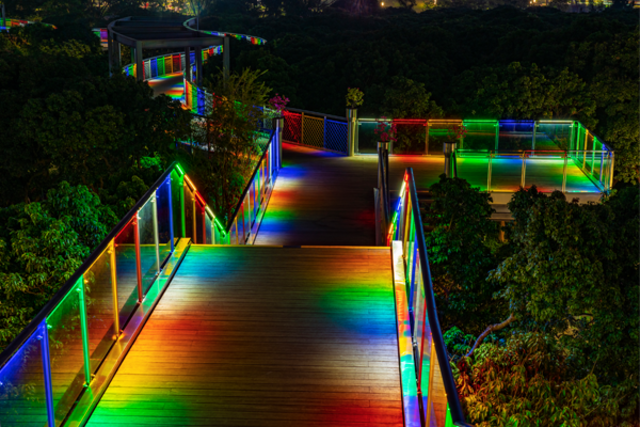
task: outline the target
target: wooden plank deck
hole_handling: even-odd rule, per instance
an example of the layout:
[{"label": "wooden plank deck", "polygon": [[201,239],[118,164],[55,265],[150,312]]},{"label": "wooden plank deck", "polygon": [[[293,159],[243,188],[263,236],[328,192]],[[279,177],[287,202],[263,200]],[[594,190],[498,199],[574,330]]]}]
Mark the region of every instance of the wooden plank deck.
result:
[{"label": "wooden plank deck", "polygon": [[[375,246],[375,238],[373,202],[373,190],[377,181],[377,156],[348,157],[286,143],[283,146],[283,168],[280,172],[264,218],[257,235],[255,245],[318,245]],[[397,157],[390,160],[390,188],[399,190],[405,167],[413,166],[421,182],[435,182],[444,169],[442,158],[406,157]]]},{"label": "wooden plank deck", "polygon": [[351,426],[365,427],[402,426],[402,409],[391,263],[389,249],[341,248],[208,247],[195,245],[190,250],[173,281],[125,360],[89,422],[88,426],[279,426]]},{"label": "wooden plank deck", "polygon": [[[285,143],[283,147],[283,168],[280,172],[264,218],[257,235],[256,245],[285,245],[289,246],[312,245],[370,246],[375,245],[373,200],[373,190],[377,182],[377,156],[373,155],[350,157],[325,152],[311,148]],[[392,194],[400,189],[402,178],[407,167],[413,167],[417,190],[425,189],[439,180],[439,176],[444,172],[444,157],[410,156],[392,156],[390,160],[390,189]],[[494,160],[492,184],[494,203],[503,204],[508,202],[513,191],[517,191],[520,183],[521,160]],[[535,184],[544,191],[560,190],[562,183],[562,160],[532,159],[527,161],[526,187]],[[460,159],[459,164],[459,176],[468,180],[473,186],[485,191],[487,183],[487,161],[483,159]],[[569,193],[567,198],[580,197],[585,201],[592,200],[585,197],[589,192],[598,195],[599,189],[574,165],[570,163],[568,171],[567,190],[580,193]]]}]

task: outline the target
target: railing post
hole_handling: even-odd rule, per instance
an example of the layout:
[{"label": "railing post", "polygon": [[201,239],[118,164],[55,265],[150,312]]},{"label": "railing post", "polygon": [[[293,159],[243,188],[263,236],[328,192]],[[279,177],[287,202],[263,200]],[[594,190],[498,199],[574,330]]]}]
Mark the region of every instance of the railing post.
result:
[{"label": "railing post", "polygon": [[347,108],[346,112],[347,120],[347,148],[348,156],[353,156],[358,150],[356,147],[357,121],[357,109]]},{"label": "railing post", "polygon": [[120,335],[119,314],[119,306],[118,297],[117,282],[116,255],[115,242],[116,241],[112,240],[109,246],[108,253],[110,257],[110,269],[112,289],[112,293],[114,312],[114,321],[115,339],[117,340]]},{"label": "railing post", "polygon": [[457,144],[456,142],[447,142],[449,141],[443,143],[444,163],[445,174],[448,178],[452,178],[453,165],[452,167],[453,154],[456,148]]},{"label": "railing post", "polygon": [[585,129],[585,135],[583,149],[583,164],[582,168],[585,169],[586,167],[586,153],[587,143],[588,139],[589,131],[588,129]]},{"label": "railing post", "polygon": [[278,159],[276,166],[277,170],[280,170],[282,167],[282,137],[284,125],[284,117],[280,117],[276,119],[276,132],[277,136],[276,138],[277,142],[277,146],[276,150]]},{"label": "railing post", "polygon": [[610,173],[609,180],[607,188],[609,190],[611,190],[612,185],[614,178],[614,152],[612,152],[610,153],[611,159],[610,164],[609,169],[610,167]]},{"label": "railing post", "polygon": [[563,193],[566,192],[567,171],[568,161],[568,156],[566,151],[565,150],[564,156],[563,173],[562,186],[561,190]]},{"label": "railing post", "polygon": [[492,164],[493,152],[490,152],[489,155],[488,163],[487,182],[487,192],[490,192],[491,190],[491,182],[492,168]]},{"label": "railing post", "polygon": [[156,256],[157,264],[156,266],[158,275],[160,271],[160,264],[159,241],[159,233],[157,215],[158,214],[157,207],[157,199],[155,193],[151,198],[150,203],[151,201],[153,209],[152,212],[153,216],[152,219],[154,234],[154,240]]},{"label": "railing post", "polygon": [[83,345],[84,372],[85,376],[85,387],[89,386],[91,379],[90,364],[88,330],[88,322],[86,309],[85,286],[84,274],[83,273],[77,284],[76,292],[78,292],[80,317],[81,333]]},{"label": "railing post", "polygon": [[300,144],[303,145],[304,145],[304,112],[301,112],[301,125],[300,140]]},{"label": "railing post", "polygon": [[538,122],[534,120],[533,127],[532,146],[532,150],[535,150],[537,134],[537,130]]},{"label": "railing post", "polygon": [[45,386],[45,395],[47,410],[47,423],[48,427],[56,427],[55,418],[55,410],[53,402],[52,380],[51,373],[48,330],[49,326],[45,319],[42,323],[40,333],[36,338],[41,341],[41,354],[43,369],[43,374]]},{"label": "railing post", "polygon": [[498,121],[496,121],[495,126],[496,130],[495,137],[495,150],[496,152],[499,148],[499,132],[500,122]]},{"label": "railing post", "polygon": [[429,122],[427,119],[425,122],[425,155],[428,155],[429,153],[429,129],[430,127]]},{"label": "railing post", "polygon": [[326,116],[323,116],[323,148],[327,149],[327,120]]},{"label": "railing post", "polygon": [[523,188],[525,188],[525,184],[526,166],[526,151],[522,153],[522,158],[521,175],[521,179],[520,186]]},{"label": "railing post", "polygon": [[139,227],[139,210],[137,210],[133,220],[134,230],[134,236],[136,259],[137,287],[138,291],[138,302],[141,303],[143,299],[142,281],[141,262],[140,240]]}]

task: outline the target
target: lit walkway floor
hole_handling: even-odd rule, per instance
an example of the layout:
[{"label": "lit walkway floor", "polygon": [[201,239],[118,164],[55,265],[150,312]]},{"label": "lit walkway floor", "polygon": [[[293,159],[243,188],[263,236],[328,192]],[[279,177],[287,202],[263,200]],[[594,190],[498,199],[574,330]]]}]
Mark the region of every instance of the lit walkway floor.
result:
[{"label": "lit walkway floor", "polygon": [[148,84],[153,90],[155,95],[165,94],[174,99],[179,100],[183,95],[184,87],[183,76],[182,72],[162,77],[147,80]]},{"label": "lit walkway floor", "polygon": [[[255,245],[318,245],[375,246],[373,191],[377,181],[377,156],[348,157],[286,143],[283,146],[283,168],[279,173],[274,190],[256,239]],[[405,167],[413,167],[418,185],[427,186],[436,181],[444,168],[442,158],[410,157],[396,157],[390,159],[390,188],[399,190]]]},{"label": "lit walkway floor", "polygon": [[197,246],[191,247],[176,276],[132,348],[91,418],[87,426],[267,426],[402,427],[402,410],[394,299],[389,248],[380,249],[217,247]]}]

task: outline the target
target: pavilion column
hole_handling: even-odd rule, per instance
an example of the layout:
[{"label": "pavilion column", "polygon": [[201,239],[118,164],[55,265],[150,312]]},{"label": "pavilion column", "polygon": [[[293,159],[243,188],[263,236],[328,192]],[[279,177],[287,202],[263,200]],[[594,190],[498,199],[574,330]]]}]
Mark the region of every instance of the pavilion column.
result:
[{"label": "pavilion column", "polygon": [[109,74],[112,75],[114,57],[113,59],[113,41],[112,37],[111,32],[110,30],[107,31],[108,35],[108,56]]},{"label": "pavilion column", "polygon": [[196,75],[196,84],[200,86],[201,86],[203,81],[202,62],[202,49],[201,47],[197,47],[196,49],[195,47],[195,53]]},{"label": "pavilion column", "polygon": [[186,47],[185,48],[185,69],[184,67],[186,81],[193,82],[192,77],[191,69],[190,56],[190,47],[188,46]]},{"label": "pavilion column", "polygon": [[223,50],[223,71],[224,81],[228,81],[229,76],[230,72],[230,55],[229,40],[229,36],[225,35],[224,39]]},{"label": "pavilion column", "polygon": [[144,79],[144,71],[143,54],[142,43],[138,41],[139,42],[136,42],[135,54],[136,60],[136,77],[138,81],[143,81]]}]

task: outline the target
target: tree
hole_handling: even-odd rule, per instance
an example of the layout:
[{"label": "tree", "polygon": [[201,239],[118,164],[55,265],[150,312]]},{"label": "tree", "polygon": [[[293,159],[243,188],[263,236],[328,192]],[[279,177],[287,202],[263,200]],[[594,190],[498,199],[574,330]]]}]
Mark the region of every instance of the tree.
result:
[{"label": "tree", "polygon": [[504,288],[499,295],[506,300],[510,310],[521,322],[521,327],[554,335],[571,354],[577,370],[583,375],[590,371],[594,372],[601,383],[631,387],[636,397],[638,392],[638,367],[640,352],[638,348],[640,311],[637,297],[640,290],[638,281],[640,244],[637,231],[640,227],[638,187],[628,187],[599,204],[578,205],[577,201],[567,202],[560,191],[547,196],[533,188],[517,192],[509,205],[516,221],[508,234],[514,248],[513,254],[504,260],[490,275],[490,280]]},{"label": "tree", "polygon": [[502,246],[498,240],[498,224],[490,219],[493,209],[490,204],[491,199],[490,195],[470,186],[464,179],[448,178],[441,174],[439,182],[432,185],[429,189],[433,201],[422,207],[423,220],[428,232],[425,236],[440,319],[444,330],[455,325],[477,335],[489,323],[500,319],[507,313],[503,303],[493,299],[493,294],[500,289],[500,285],[486,280],[489,272],[498,265]]},{"label": "tree", "polygon": [[0,294],[0,349],[9,343],[77,269],[117,222],[117,218],[109,207],[102,205],[99,198],[84,186],[74,187],[63,181],[58,187],[47,192],[46,199],[41,202],[23,203],[0,209]]},{"label": "tree", "polygon": [[264,148],[258,142],[260,135],[257,130],[265,113],[260,106],[266,105],[268,94],[272,90],[258,80],[265,72],[246,69],[240,74],[233,73],[226,82],[221,72],[215,80],[206,80],[207,91],[213,95],[211,107],[203,121],[195,125],[200,135],[197,142],[201,149],[190,149],[188,153],[182,153],[190,169],[194,171],[198,186],[213,207],[217,215],[225,225],[229,221],[250,176]]},{"label": "tree", "polygon": [[592,371],[576,377],[572,367],[571,355],[553,336],[541,333],[518,333],[511,334],[503,343],[493,341],[485,343],[469,358],[461,358],[453,366],[454,375],[468,422],[478,427],[502,427],[521,426],[526,427],[554,425],[589,427],[604,426],[633,426],[637,420],[633,407],[633,400],[625,395],[630,389],[614,388],[604,385]]}]

